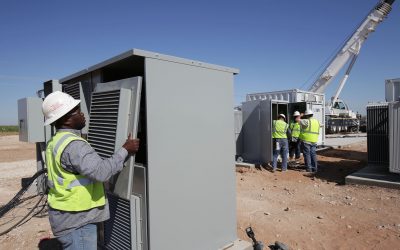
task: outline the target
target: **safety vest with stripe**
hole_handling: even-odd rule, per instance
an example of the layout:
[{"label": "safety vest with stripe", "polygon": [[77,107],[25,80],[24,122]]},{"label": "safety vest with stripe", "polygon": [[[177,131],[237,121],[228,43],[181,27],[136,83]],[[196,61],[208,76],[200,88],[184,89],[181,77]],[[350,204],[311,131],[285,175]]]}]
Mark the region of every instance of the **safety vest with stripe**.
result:
[{"label": "safety vest with stripe", "polygon": [[309,120],[308,118],[308,124],[307,128],[301,129],[300,136],[299,138],[304,141],[312,143],[317,143],[318,141],[320,125],[318,120],[314,118],[310,118]]},{"label": "safety vest with stripe", "polygon": [[297,138],[299,137],[300,133],[300,124],[297,122],[293,122],[292,124],[291,122],[290,128],[292,137]]},{"label": "safety vest with stripe", "polygon": [[272,132],[272,136],[274,139],[283,138],[287,138],[287,134],[288,124],[285,122],[281,120],[275,120],[273,121]]},{"label": "safety vest with stripe", "polygon": [[47,144],[46,153],[46,164],[47,166],[49,191],[48,196],[48,202],[51,208],[63,211],[83,211],[105,205],[105,196],[103,183],[91,180],[82,175],[69,172],[64,169],[61,165],[61,157],[64,150],[69,143],[75,140],[86,140],[70,132],[57,132]]}]

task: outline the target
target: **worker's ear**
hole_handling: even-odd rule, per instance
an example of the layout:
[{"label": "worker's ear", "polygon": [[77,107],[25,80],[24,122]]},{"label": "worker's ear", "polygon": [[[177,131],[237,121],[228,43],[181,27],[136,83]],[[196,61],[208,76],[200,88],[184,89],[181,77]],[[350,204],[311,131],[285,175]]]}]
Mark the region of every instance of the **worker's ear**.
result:
[{"label": "worker's ear", "polygon": [[55,122],[55,126],[56,128],[69,127],[72,125],[71,121],[69,116],[66,115],[62,117]]}]

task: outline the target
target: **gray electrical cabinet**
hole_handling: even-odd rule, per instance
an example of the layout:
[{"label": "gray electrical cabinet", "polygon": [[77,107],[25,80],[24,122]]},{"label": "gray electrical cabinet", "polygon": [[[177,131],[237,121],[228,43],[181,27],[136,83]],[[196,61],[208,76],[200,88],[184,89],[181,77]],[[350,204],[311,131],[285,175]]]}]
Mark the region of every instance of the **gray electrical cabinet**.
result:
[{"label": "gray electrical cabinet", "polygon": [[141,50],[134,49],[59,80],[64,92],[79,93],[80,98],[84,97],[88,112],[88,125],[87,140],[104,159],[120,148],[129,133],[140,139],[140,151],[128,160],[122,172],[107,183],[106,187],[111,217],[103,226],[99,237],[101,247],[106,249],[199,250],[210,249],[243,250],[252,249],[251,244],[237,239],[234,146],[233,85],[234,75],[238,73],[236,69],[179,58]]},{"label": "gray electrical cabinet", "polygon": [[40,142],[44,142],[45,140],[44,117],[42,111],[42,105],[43,99],[36,97],[26,97],[28,98],[18,99],[18,113],[19,135],[19,140],[21,141],[35,143]]}]

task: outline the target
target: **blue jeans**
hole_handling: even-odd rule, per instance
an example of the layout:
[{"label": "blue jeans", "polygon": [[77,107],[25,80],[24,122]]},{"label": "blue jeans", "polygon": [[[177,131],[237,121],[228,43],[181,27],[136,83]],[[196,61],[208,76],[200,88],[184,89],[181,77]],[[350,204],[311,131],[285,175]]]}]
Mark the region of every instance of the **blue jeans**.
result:
[{"label": "blue jeans", "polygon": [[76,229],[68,234],[57,238],[60,243],[61,243],[64,250],[97,250],[97,228],[96,224],[89,224],[77,229]]},{"label": "blue jeans", "polygon": [[292,158],[293,158],[294,155],[296,160],[300,158],[301,149],[300,151],[301,146],[300,139],[297,138],[297,140],[295,142],[293,141],[290,142],[289,151],[289,157]]},{"label": "blue jeans", "polygon": [[318,168],[317,158],[316,151],[316,144],[312,144],[304,143],[303,141],[303,151],[304,159],[307,171],[308,172],[317,172]]},{"label": "blue jeans", "polygon": [[[285,138],[281,138],[283,139],[272,139],[274,140],[273,147],[274,145],[273,154],[273,170],[275,171],[277,167],[277,159],[279,154],[281,154],[282,160],[282,171],[286,171],[287,170],[287,166],[288,148],[288,140]],[[279,144],[279,146],[277,150],[276,144]]]}]

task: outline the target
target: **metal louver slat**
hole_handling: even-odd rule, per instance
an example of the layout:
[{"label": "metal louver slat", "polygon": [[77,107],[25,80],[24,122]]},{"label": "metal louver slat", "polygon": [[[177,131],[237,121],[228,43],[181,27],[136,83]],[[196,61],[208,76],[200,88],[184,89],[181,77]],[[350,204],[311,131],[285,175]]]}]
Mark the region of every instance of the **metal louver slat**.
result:
[{"label": "metal louver slat", "polygon": [[107,193],[108,198],[110,211],[110,219],[105,222],[104,225],[105,249],[131,249],[131,229],[130,220],[131,222],[130,204],[129,200],[123,199],[111,193]]},{"label": "metal louver slat", "polygon": [[100,122],[104,121],[103,122],[115,123],[118,122],[114,119],[111,118],[113,117],[110,117],[106,119],[102,118],[94,117],[92,118],[91,116],[91,121],[96,121]]},{"label": "metal louver slat", "polygon": [[385,167],[389,165],[389,117],[388,106],[387,102],[382,104],[369,104],[367,107],[367,139],[368,159],[368,163],[372,164],[376,164]]},{"label": "metal louver slat", "polygon": [[80,93],[79,82],[71,84],[65,86],[64,88],[64,92],[68,93],[70,95],[75,99],[80,99]]},{"label": "metal louver slat", "polygon": [[115,139],[117,127],[118,117],[118,110],[120,95],[120,90],[116,91],[94,92],[92,96],[92,101],[91,106],[89,128],[88,141],[99,155],[104,158],[110,157],[115,151]]},{"label": "metal louver slat", "polygon": [[115,141],[114,136],[110,135],[106,135],[102,133],[96,133],[94,130],[91,134],[91,137],[94,137],[98,139],[96,140],[106,140]]},{"label": "metal louver slat", "polygon": [[93,125],[94,127],[91,128],[91,131],[96,132],[98,132],[100,134],[104,133],[108,135],[115,135],[115,131],[108,131],[106,128],[102,129],[98,129]]}]

